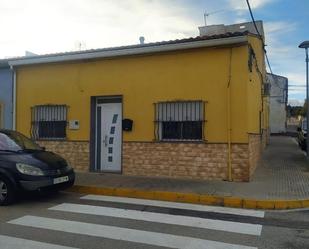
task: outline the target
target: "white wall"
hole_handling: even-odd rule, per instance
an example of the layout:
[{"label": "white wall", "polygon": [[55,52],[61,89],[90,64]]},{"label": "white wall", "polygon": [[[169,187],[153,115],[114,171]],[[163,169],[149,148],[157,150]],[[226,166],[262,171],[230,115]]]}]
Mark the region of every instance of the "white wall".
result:
[{"label": "white wall", "polygon": [[267,81],[271,84],[270,95],[270,132],[273,133],[285,133],[286,131],[287,112],[286,111],[287,99],[288,79],[284,77],[276,75],[267,74]]}]

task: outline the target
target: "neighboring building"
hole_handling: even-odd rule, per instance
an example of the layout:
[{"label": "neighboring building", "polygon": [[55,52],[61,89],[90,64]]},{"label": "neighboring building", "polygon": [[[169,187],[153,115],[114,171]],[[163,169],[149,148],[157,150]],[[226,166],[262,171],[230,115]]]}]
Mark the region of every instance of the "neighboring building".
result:
[{"label": "neighboring building", "polygon": [[[236,23],[238,24],[226,25],[222,24],[216,25],[210,25],[199,27],[200,36],[209,35],[219,35],[229,33],[242,32],[246,31],[252,34],[261,35],[264,40],[264,35],[263,22],[261,21],[255,21],[255,26],[252,22]],[[258,31],[257,33],[256,29],[257,27]]]},{"label": "neighboring building", "polygon": [[286,133],[287,125],[287,114],[288,92],[288,78],[281,76],[267,73],[267,81],[270,85],[270,130],[271,134],[275,134]]},{"label": "neighboring building", "polygon": [[0,128],[12,129],[13,111],[13,75],[12,71],[8,65],[8,63],[6,60],[2,60],[1,62],[0,60]]},{"label": "neighboring building", "polygon": [[77,171],[114,172],[130,175],[172,177],[198,179],[216,179],[242,181],[248,181],[254,171],[268,132],[268,106],[262,95],[263,84],[265,80],[265,67],[263,46],[259,36],[246,32],[236,32],[227,34],[121,47],[55,54],[10,60],[9,64],[14,68],[16,76],[16,129],[21,132],[34,138],[43,146],[64,156]]}]

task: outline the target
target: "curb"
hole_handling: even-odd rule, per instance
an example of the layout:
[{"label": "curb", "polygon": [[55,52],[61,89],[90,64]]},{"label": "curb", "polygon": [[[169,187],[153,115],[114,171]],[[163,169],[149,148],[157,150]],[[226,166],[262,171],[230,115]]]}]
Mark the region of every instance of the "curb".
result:
[{"label": "curb", "polygon": [[144,190],[129,188],[117,188],[99,187],[89,186],[75,185],[67,191],[83,194],[91,194],[113,196],[135,198],[147,199],[164,201],[177,202],[206,205],[220,206],[237,208],[254,209],[280,210],[289,209],[309,208],[309,199],[303,200],[261,200],[249,199],[238,197],[225,197],[209,195],[198,194],[192,193],[185,193],[162,191],[158,191]]}]

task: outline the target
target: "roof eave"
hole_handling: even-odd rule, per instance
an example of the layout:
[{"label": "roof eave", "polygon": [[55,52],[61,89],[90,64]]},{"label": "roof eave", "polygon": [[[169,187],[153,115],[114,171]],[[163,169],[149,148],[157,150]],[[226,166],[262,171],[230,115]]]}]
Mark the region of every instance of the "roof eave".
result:
[{"label": "roof eave", "polygon": [[90,52],[81,53],[65,55],[54,55],[43,57],[25,58],[21,59],[9,60],[8,63],[11,66],[18,66],[35,64],[39,64],[52,63],[73,61],[106,58],[135,55],[156,53],[163,52],[182,50],[198,48],[234,45],[248,42],[248,38],[245,34],[245,36],[240,36],[224,38],[198,41],[179,43],[171,44],[157,45],[145,47],[129,48],[114,50],[109,50]]}]

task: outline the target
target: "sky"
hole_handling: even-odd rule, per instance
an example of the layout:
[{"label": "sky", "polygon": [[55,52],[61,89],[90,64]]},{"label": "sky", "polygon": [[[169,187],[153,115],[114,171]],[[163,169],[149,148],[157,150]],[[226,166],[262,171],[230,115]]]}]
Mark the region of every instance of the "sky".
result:
[{"label": "sky", "polygon": [[[230,24],[251,21],[245,0],[108,0],[0,0],[0,58],[7,58],[13,56],[22,56],[27,51],[40,54],[125,45],[138,44],[140,36],[145,36],[145,42],[151,42],[199,36],[198,27],[204,25],[204,12],[211,13],[207,19],[207,24]],[[255,19],[264,21],[264,26],[267,49],[273,72],[289,78],[289,103],[293,105],[302,105],[305,97],[305,53],[303,49],[299,49],[298,45],[305,40],[309,40],[309,0],[250,0]]]}]

